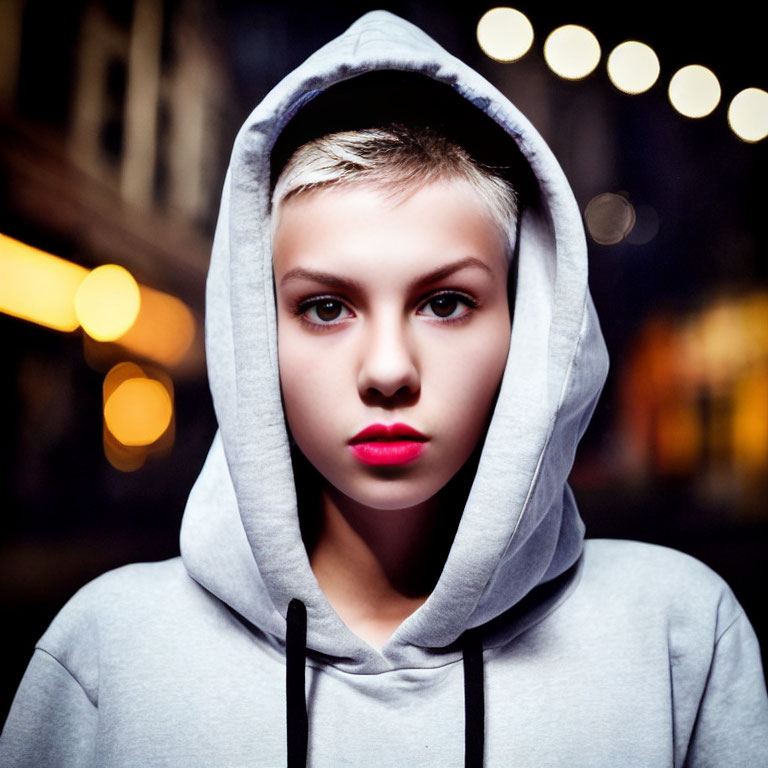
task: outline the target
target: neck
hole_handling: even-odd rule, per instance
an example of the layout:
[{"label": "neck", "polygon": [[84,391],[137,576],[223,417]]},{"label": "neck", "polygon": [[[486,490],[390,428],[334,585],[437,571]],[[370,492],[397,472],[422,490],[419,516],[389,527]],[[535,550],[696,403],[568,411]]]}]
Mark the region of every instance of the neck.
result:
[{"label": "neck", "polygon": [[356,502],[329,486],[322,488],[321,520],[316,540],[310,554],[310,562],[319,584],[332,606],[352,631],[374,647],[381,647],[399,625],[425,601],[437,582],[455,534],[459,517],[454,508],[442,500],[440,494],[419,505],[405,509],[387,510],[369,508]]}]

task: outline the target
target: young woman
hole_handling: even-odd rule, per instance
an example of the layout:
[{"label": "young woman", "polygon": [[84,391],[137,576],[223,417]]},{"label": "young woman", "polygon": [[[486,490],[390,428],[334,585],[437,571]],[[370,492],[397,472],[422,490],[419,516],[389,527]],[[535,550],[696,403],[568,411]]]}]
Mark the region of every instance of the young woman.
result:
[{"label": "young woman", "polygon": [[605,377],[606,355],[587,286],[586,251],[579,212],[560,169],[536,132],[495,89],[412,26],[384,12],[368,14],[283,81],[252,115],[238,137],[223,198],[208,286],[208,365],[220,430],[185,511],[180,559],[119,569],[86,586],[63,610],[38,645],[2,736],[1,765],[454,766],[756,766],[768,763],[768,707],[754,632],[727,586],[706,567],[676,552],[629,542],[588,542],[565,478]]},{"label": "young woman", "polygon": [[332,134],[300,147],[282,174],[273,197],[273,262],[277,301],[279,369],[287,424],[301,454],[319,472],[317,511],[305,510],[305,529],[314,523],[317,535],[306,541],[312,570],[324,594],[346,625],[374,648],[383,646],[399,625],[425,601],[437,581],[466,498],[449,483],[467,463],[483,436],[506,362],[511,332],[507,282],[516,209],[514,191],[499,177],[477,166],[461,148],[422,129],[402,127]]}]

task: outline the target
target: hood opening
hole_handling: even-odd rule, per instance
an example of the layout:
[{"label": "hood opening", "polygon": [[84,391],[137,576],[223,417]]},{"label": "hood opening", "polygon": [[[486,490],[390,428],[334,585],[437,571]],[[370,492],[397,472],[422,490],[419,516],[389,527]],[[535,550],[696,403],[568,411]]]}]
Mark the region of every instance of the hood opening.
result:
[{"label": "hood opening", "polygon": [[451,86],[418,73],[386,70],[366,73],[335,84],[324,90],[305,95],[303,103],[283,128],[272,149],[270,167],[271,189],[293,153],[300,146],[314,139],[333,133],[388,126],[395,123],[410,126],[428,127],[464,148],[476,161],[492,168],[514,186],[521,209],[531,200],[537,185],[529,165],[508,133],[466,96],[459,93]]}]

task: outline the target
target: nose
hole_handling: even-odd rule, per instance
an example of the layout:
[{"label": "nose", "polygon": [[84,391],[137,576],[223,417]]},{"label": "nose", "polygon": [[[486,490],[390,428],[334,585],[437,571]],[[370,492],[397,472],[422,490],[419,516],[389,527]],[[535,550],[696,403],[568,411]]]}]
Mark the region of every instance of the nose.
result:
[{"label": "nose", "polygon": [[368,401],[386,400],[390,406],[393,400],[410,400],[418,395],[420,387],[420,377],[417,354],[405,323],[396,319],[382,319],[371,322],[370,328],[362,340],[361,360],[358,375],[358,387],[361,397]]}]

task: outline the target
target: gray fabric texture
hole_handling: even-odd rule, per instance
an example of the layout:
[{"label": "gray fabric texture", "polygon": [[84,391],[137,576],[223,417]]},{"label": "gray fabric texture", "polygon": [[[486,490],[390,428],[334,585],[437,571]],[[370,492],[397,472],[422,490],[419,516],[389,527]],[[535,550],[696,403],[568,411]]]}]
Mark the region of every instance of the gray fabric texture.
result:
[{"label": "gray fabric texture", "polygon": [[[607,373],[607,356],[587,284],[587,251],[579,209],[554,156],[530,124],[496,89],[409,23],[382,11],[367,14],[284,79],[257,107],[238,134],[223,194],[208,283],[206,336],[209,374],[220,429],[188,502],[181,530],[181,559],[119,568],[86,586],[66,605],[37,646],[0,739],[1,766],[277,766],[286,764],[284,620],[289,600],[299,597],[308,608],[309,765],[314,766],[462,766],[464,737],[462,663],[456,640],[469,628],[485,625],[486,766],[768,766],[768,704],[755,634],[727,585],[704,565],[671,550],[628,542],[584,541],[583,526],[566,478]],[[537,183],[523,210],[519,231],[513,329],[507,367],[470,496],[442,575],[427,602],[407,619],[380,650],[370,647],[345,627],[316,584],[302,540],[278,375],[268,207],[272,146],[298,109],[339,82],[378,70],[397,70],[442,82],[501,126],[509,136],[510,154],[523,157]]]}]

